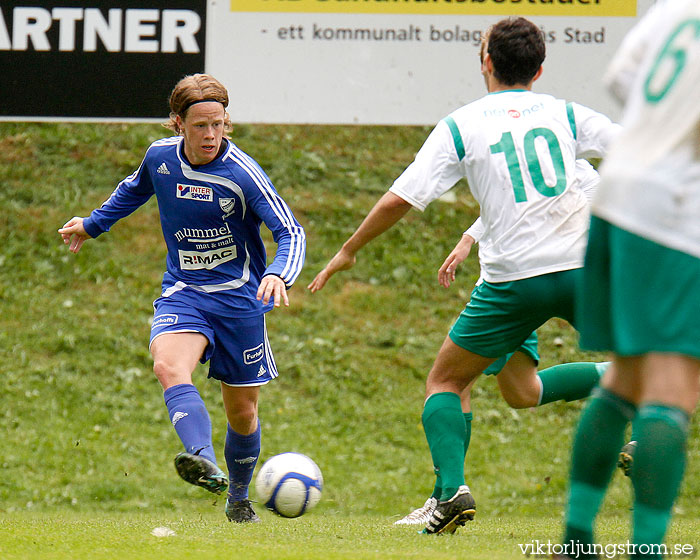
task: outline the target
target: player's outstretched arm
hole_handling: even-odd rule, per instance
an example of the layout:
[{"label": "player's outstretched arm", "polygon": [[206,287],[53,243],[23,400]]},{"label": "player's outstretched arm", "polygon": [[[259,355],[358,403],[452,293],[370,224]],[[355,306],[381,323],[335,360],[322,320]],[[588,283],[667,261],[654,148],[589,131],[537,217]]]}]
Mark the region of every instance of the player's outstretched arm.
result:
[{"label": "player's outstretched arm", "polygon": [[456,270],[460,263],[464,261],[469,255],[472,247],[476,241],[471,235],[465,233],[443,263],[438,272],[438,281],[443,287],[448,288],[455,279]]},{"label": "player's outstretched arm", "polygon": [[351,268],[356,263],[356,254],[362,247],[394,225],[410,210],[411,204],[392,192],[387,192],[378,201],[358,228],[326,266],[307,287],[312,293],[322,289],[331,276],[337,272]]},{"label": "player's outstretched arm", "polygon": [[62,237],[64,244],[69,245],[69,250],[74,253],[77,253],[87,239],[91,239],[91,237],[85,230],[83,224],[84,217],[74,217],[66,223],[58,232]]},{"label": "player's outstretched arm", "polygon": [[356,258],[354,254],[352,254],[343,246],[329,262],[316,276],[313,280],[307,287],[312,293],[322,289],[331,276],[337,272],[342,270],[346,270],[352,267],[356,263]]}]

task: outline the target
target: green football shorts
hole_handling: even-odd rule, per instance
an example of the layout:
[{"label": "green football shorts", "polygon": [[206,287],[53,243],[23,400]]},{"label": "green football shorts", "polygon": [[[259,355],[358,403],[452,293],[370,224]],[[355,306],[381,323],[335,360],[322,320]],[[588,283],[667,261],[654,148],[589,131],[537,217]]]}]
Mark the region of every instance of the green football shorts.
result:
[{"label": "green football shorts", "polygon": [[474,289],[470,300],[449,332],[450,339],[460,347],[484,357],[500,358],[519,349],[535,330],[552,317],[559,317],[573,323],[574,313],[575,286],[580,274],[581,269],[575,269],[546,274],[526,279],[500,283],[483,282]]},{"label": "green football shorts", "polygon": [[[516,351],[521,352],[530,357],[534,362],[536,367],[539,363],[538,342],[537,333],[533,331],[530,336],[525,341]],[[512,356],[514,352],[512,352],[501,357],[491,364],[483,372],[484,375],[497,375],[505,366],[508,361]]]},{"label": "green football shorts", "polygon": [[593,216],[592,218],[584,270],[578,296],[577,318],[581,334],[581,347],[592,350],[610,350],[621,356],[635,356],[650,352],[677,353],[700,358],[700,259],[640,237]]}]

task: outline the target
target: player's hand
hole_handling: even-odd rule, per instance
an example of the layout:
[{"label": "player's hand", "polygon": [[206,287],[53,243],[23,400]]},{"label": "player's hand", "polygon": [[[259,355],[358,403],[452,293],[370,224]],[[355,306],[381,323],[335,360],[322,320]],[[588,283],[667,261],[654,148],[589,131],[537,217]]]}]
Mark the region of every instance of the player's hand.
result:
[{"label": "player's hand", "polygon": [[261,300],[264,305],[267,305],[272,298],[274,307],[280,307],[282,301],[287,308],[289,306],[289,302],[285,283],[280,277],[272,274],[268,274],[262,278],[257,292],[256,299]]},{"label": "player's hand", "polygon": [[69,245],[69,250],[74,253],[78,252],[86,240],[92,238],[85,230],[83,224],[84,217],[74,217],[66,223],[58,232],[62,237],[64,244]]},{"label": "player's hand", "polygon": [[469,256],[472,247],[475,242],[474,238],[469,235],[463,235],[458,243],[442,264],[438,271],[438,283],[447,289],[455,279],[457,267]]},{"label": "player's hand", "polygon": [[319,272],[311,283],[307,287],[312,293],[322,289],[332,275],[339,271],[350,269],[356,262],[356,257],[343,249],[341,249],[331,260],[322,271]]}]

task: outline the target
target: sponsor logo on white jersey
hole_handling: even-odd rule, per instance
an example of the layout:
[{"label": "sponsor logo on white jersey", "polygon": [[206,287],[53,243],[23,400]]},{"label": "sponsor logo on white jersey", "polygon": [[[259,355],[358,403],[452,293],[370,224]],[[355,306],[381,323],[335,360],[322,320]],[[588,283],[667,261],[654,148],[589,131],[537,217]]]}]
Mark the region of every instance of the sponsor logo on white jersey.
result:
[{"label": "sponsor logo on white jersey", "polygon": [[213,189],[210,187],[191,185],[177,184],[177,198],[210,202],[213,202]]},{"label": "sponsor logo on white jersey", "polygon": [[519,110],[515,109],[509,109],[507,110],[502,108],[490,110],[485,110],[483,113],[485,117],[500,117],[507,116],[513,118],[518,118],[532,114],[544,109],[544,103],[540,102],[528,108]]},{"label": "sponsor logo on white jersey", "polygon": [[263,342],[261,344],[255,347],[250,349],[244,350],[243,354],[244,362],[246,365],[252,364],[261,360],[263,356]]},{"label": "sponsor logo on white jersey", "polygon": [[174,413],[171,422],[174,427],[177,423],[179,421],[185,417],[188,416],[188,413],[178,411]]},{"label": "sponsor logo on white jersey", "polygon": [[180,269],[185,270],[199,270],[204,269],[211,270],[224,263],[235,259],[237,255],[236,246],[229,247],[207,251],[187,251],[179,250]]},{"label": "sponsor logo on white jersey", "polygon": [[264,375],[267,371],[261,363],[259,370],[258,371],[257,377],[260,377]]},{"label": "sponsor logo on white jersey", "polygon": [[151,327],[153,329],[164,326],[176,324],[178,321],[178,315],[174,314],[162,314],[154,317]]},{"label": "sponsor logo on white jersey", "polygon": [[157,169],[157,173],[167,175],[171,174],[170,173],[170,172],[165,163],[166,162],[162,162],[160,166]]}]

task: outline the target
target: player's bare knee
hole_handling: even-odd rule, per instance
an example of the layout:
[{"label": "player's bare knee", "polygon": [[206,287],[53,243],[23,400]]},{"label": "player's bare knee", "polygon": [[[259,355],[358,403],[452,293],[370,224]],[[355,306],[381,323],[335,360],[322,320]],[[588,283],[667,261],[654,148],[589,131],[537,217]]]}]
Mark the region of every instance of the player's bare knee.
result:
[{"label": "player's bare knee", "polygon": [[228,423],[235,432],[246,435],[255,431],[257,424],[257,411],[255,407],[245,407],[232,410],[227,410],[226,412]]},{"label": "player's bare knee", "polygon": [[534,407],[538,405],[538,398],[536,395],[525,392],[507,392],[502,394],[505,401],[511,408],[518,409]]},{"label": "player's bare knee", "polygon": [[461,395],[470,384],[476,376],[466,370],[455,368],[439,368],[433,367],[428,376],[426,383],[426,396],[433,394],[443,392],[453,392]]},{"label": "player's bare knee", "polygon": [[173,385],[182,380],[183,376],[183,371],[174,364],[166,360],[154,360],[153,370],[156,377],[163,387],[168,387]]}]

